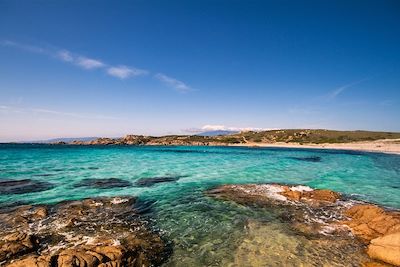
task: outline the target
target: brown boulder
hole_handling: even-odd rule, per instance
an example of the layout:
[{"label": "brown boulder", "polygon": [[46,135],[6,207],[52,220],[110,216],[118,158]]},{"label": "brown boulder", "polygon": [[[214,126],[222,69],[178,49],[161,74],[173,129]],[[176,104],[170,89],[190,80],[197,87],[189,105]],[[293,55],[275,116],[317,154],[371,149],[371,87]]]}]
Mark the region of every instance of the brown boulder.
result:
[{"label": "brown boulder", "polygon": [[345,215],[352,219],[343,223],[349,226],[354,234],[359,237],[365,241],[369,241],[383,235],[396,232],[400,232],[400,214],[397,212],[388,212],[381,208],[374,205],[356,205],[345,211]]},{"label": "brown boulder", "polygon": [[[78,201],[64,201],[55,205],[43,206],[22,206],[0,212],[0,264],[10,264],[14,267],[27,266],[31,267],[64,266],[110,267],[125,266],[158,266],[165,260],[168,255],[166,244],[160,237],[158,232],[154,232],[139,215],[135,207],[136,197],[112,197],[108,198],[95,198]],[[35,235],[24,234],[28,231]],[[37,244],[40,238],[41,244]]]},{"label": "brown boulder", "polygon": [[25,254],[30,252],[34,250],[37,245],[37,239],[32,235],[24,233],[15,232],[10,234],[3,236],[0,242],[0,262],[4,260],[12,258],[16,256]]},{"label": "brown boulder", "polygon": [[371,258],[379,260],[398,266],[400,266],[400,232],[390,234],[371,240],[371,244],[368,247],[367,253]]},{"label": "brown boulder", "polygon": [[52,266],[51,261],[51,257],[49,256],[28,256],[28,257],[18,260],[14,261],[7,266],[9,267],[48,267]]},{"label": "brown boulder", "polygon": [[329,202],[333,203],[341,197],[339,193],[329,190],[322,189],[306,190],[308,191],[302,190],[298,190],[297,191],[295,187],[292,188],[287,186],[281,186],[282,190],[284,191],[280,193],[280,194],[292,200],[296,201],[307,200],[317,202],[314,204],[322,204],[318,202]]},{"label": "brown boulder", "polygon": [[317,190],[307,191],[303,192],[302,197],[313,200],[319,201],[336,202],[336,200],[340,199],[340,194],[336,192],[330,190],[320,189],[315,189]]}]

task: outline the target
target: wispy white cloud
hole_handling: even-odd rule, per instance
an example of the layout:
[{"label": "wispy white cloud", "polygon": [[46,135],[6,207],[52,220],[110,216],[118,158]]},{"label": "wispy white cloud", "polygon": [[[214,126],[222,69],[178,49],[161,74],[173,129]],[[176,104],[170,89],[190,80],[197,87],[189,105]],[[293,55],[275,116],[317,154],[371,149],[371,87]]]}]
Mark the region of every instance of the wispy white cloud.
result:
[{"label": "wispy white cloud", "polygon": [[106,67],[107,65],[101,61],[96,59],[89,58],[84,56],[76,55],[67,50],[62,49],[64,50],[61,50],[57,51],[56,56],[59,59],[65,62],[72,63],[78,66],[88,70]]},{"label": "wispy white cloud", "polygon": [[67,112],[52,110],[41,108],[18,107],[13,106],[1,105],[0,105],[0,113],[16,113],[25,114],[27,113],[32,114],[36,113],[43,114],[49,114],[59,116],[64,116],[77,118],[82,119],[97,119],[118,120],[122,118],[120,118],[96,114],[83,114]]},{"label": "wispy white cloud", "polygon": [[[61,49],[49,46],[43,47],[29,45],[7,40],[0,40],[0,45],[2,46],[11,47],[33,53],[42,54],[60,60],[60,61],[72,64],[86,70],[91,70],[100,69],[104,70],[107,75],[121,79],[126,79],[138,76],[149,74],[149,71],[142,69],[124,65],[114,65],[108,64],[102,60],[91,58],[90,57],[74,53],[65,49]],[[161,73],[157,73],[154,77],[168,86],[181,93],[194,90],[189,86],[181,81]]]},{"label": "wispy white cloud", "polygon": [[128,67],[123,65],[119,65],[121,66],[116,66],[110,67],[107,69],[107,73],[112,76],[122,79],[126,79],[132,77],[148,74],[148,71],[140,69]]},{"label": "wispy white cloud", "polygon": [[73,62],[74,60],[74,58],[70,52],[66,50],[59,50],[57,54],[58,58],[62,60],[62,61],[69,62]]},{"label": "wispy white cloud", "polygon": [[100,69],[104,69],[108,75],[119,78],[124,79],[140,75],[147,73],[147,71],[131,67],[127,67],[122,65],[116,66],[112,66],[99,59],[96,59],[81,55],[73,53],[65,49],[59,49],[52,47],[47,48],[23,44],[8,40],[4,40],[0,41],[0,45],[5,46],[12,47],[26,51],[34,53],[43,54],[55,58],[64,62],[70,63],[80,67],[86,70]]},{"label": "wispy white cloud", "polygon": [[189,86],[183,82],[174,78],[173,78],[161,73],[157,73],[154,77],[160,81],[164,83],[168,86],[176,90],[176,91],[183,92],[181,93],[192,91],[193,89]]},{"label": "wispy white cloud", "polygon": [[77,58],[76,63],[79,66],[85,69],[89,69],[88,70],[92,69],[101,68],[107,66],[102,61],[81,56]]},{"label": "wispy white cloud", "polygon": [[34,53],[50,55],[51,53],[49,50],[44,48],[30,45],[18,43],[13,41],[7,40],[2,40],[1,42],[0,40],[0,45],[8,47],[11,47]]},{"label": "wispy white cloud", "polygon": [[346,90],[350,88],[366,81],[370,80],[372,78],[367,78],[353,82],[350,83],[339,87],[331,91],[328,96],[331,99],[335,99],[335,98]]}]

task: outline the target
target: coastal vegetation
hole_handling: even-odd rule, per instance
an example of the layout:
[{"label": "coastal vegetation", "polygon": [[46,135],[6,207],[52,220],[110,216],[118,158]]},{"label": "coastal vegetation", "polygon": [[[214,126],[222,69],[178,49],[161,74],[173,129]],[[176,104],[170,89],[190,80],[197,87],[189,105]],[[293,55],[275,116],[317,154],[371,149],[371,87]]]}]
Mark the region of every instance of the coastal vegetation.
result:
[{"label": "coastal vegetation", "polygon": [[312,144],[347,143],[365,141],[372,141],[384,139],[396,139],[400,138],[400,133],[396,132],[355,131],[342,131],[319,129],[284,129],[280,130],[256,131],[245,131],[228,135],[209,136],[197,135],[172,135],[156,137],[157,136],[130,135],[120,138],[98,138],[94,140],[87,141],[77,140],[70,142],[70,144],[81,145],[227,145],[240,144],[263,143],[289,143]]}]

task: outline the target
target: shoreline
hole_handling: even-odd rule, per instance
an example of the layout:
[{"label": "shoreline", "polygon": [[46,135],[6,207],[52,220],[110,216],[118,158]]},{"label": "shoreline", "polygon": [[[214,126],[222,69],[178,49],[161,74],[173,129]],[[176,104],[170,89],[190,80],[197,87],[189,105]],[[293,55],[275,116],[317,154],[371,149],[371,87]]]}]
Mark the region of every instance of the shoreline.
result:
[{"label": "shoreline", "polygon": [[388,154],[400,155],[400,139],[381,139],[383,140],[369,141],[358,142],[344,143],[331,143],[317,144],[309,143],[305,144],[297,143],[287,143],[283,142],[269,143],[255,143],[239,144],[229,145],[232,146],[255,147],[262,147],[269,148],[267,147],[276,148],[295,148],[318,149],[346,150],[349,150],[367,152],[383,153]]},{"label": "shoreline", "polygon": [[84,146],[212,146],[241,147],[258,148],[256,147],[265,148],[290,148],[317,149],[340,150],[358,151],[362,152],[381,153],[397,155],[400,155],[400,139],[379,139],[381,140],[340,143],[323,143],[319,144],[315,143],[282,142],[268,143],[255,142],[239,143],[235,144],[211,142],[209,143],[171,143],[167,144],[159,143],[133,144],[110,143],[104,144],[99,144],[81,143],[77,144],[71,143],[0,143],[0,145],[15,144],[32,144],[61,145]]}]

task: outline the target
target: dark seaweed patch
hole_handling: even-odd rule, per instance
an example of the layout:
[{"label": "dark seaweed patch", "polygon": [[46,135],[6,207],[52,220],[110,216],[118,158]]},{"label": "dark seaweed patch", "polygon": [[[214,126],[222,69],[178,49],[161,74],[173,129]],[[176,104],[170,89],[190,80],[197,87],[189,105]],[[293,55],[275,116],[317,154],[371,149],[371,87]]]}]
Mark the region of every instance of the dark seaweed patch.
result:
[{"label": "dark seaweed patch", "polygon": [[116,178],[99,179],[89,178],[90,179],[85,179],[75,184],[74,187],[88,187],[104,189],[110,188],[121,187],[126,187],[131,186],[131,182],[122,179]]},{"label": "dark seaweed patch", "polygon": [[30,203],[23,201],[17,201],[13,202],[12,201],[8,202],[1,202],[0,205],[0,213],[6,213],[11,211],[21,206],[27,205]]},{"label": "dark seaweed patch", "polygon": [[47,182],[39,181],[28,179],[23,179],[21,180],[0,180],[0,194],[20,194],[36,192],[44,191],[53,188],[52,184]]},{"label": "dark seaweed patch", "polygon": [[89,187],[105,189],[108,188],[120,187],[124,187],[131,186],[131,182],[122,179],[116,178],[99,179],[89,178],[90,179],[85,179],[75,184],[74,187]]},{"label": "dark seaweed patch", "polygon": [[90,170],[95,170],[99,169],[99,167],[95,167],[94,166],[86,168]]},{"label": "dark seaweed patch", "polygon": [[321,157],[315,156],[311,156],[313,157],[289,157],[287,158],[300,161],[315,162],[320,162],[322,160]]},{"label": "dark seaweed patch", "polygon": [[174,182],[178,180],[184,176],[177,176],[173,177],[158,177],[142,178],[136,181],[135,184],[136,186],[145,187],[149,187],[159,183]]},{"label": "dark seaweed patch", "polygon": [[53,176],[56,174],[43,173],[45,174],[37,174],[33,176],[40,177],[46,177]]},{"label": "dark seaweed patch", "polygon": [[138,199],[135,204],[134,207],[135,213],[140,215],[147,214],[151,213],[153,211],[153,207],[156,202],[157,201],[151,200],[144,200]]}]

